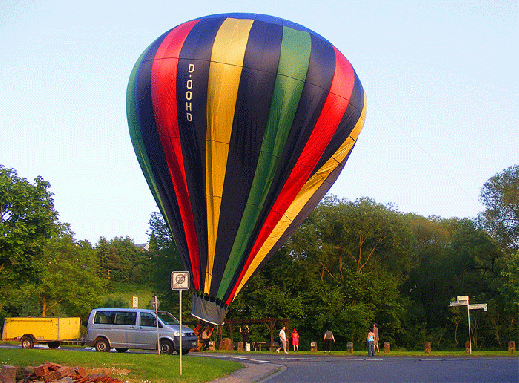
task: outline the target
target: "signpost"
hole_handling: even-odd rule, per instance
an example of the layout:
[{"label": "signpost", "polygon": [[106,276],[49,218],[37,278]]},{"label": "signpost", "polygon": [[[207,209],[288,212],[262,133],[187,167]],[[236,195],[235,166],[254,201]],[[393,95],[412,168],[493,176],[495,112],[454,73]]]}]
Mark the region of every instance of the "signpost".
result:
[{"label": "signpost", "polygon": [[179,367],[180,375],[182,375],[182,290],[189,290],[189,271],[173,271],[171,274],[171,290],[179,290],[179,316],[180,334],[179,357]]},{"label": "signpost", "polygon": [[160,303],[156,295],[151,299],[150,304],[153,309],[154,309],[156,318],[156,329],[157,339],[158,355],[160,355],[160,344],[158,316],[158,310]]},{"label": "signpost", "polygon": [[457,306],[467,306],[468,319],[469,339],[469,353],[472,354],[472,344],[471,340],[470,321],[470,309],[482,309],[487,312],[487,304],[476,304],[470,305],[469,302],[469,296],[457,296],[457,301],[451,302],[450,303],[450,307]]}]

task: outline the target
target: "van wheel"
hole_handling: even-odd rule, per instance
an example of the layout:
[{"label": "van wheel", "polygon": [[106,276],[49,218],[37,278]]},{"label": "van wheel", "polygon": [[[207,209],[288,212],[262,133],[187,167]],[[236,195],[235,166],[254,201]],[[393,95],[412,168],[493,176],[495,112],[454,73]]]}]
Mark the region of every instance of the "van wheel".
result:
[{"label": "van wheel", "polygon": [[24,335],[21,339],[21,347],[24,349],[34,348],[34,341],[32,337],[28,335]]},{"label": "van wheel", "polygon": [[95,347],[96,351],[101,352],[106,352],[110,351],[110,346],[108,342],[105,338],[98,338],[95,343]]},{"label": "van wheel", "polygon": [[128,348],[116,348],[116,351],[119,353],[124,353],[128,351]]},{"label": "van wheel", "polygon": [[160,341],[160,352],[163,354],[172,354],[174,349],[173,344],[170,340],[165,339]]}]

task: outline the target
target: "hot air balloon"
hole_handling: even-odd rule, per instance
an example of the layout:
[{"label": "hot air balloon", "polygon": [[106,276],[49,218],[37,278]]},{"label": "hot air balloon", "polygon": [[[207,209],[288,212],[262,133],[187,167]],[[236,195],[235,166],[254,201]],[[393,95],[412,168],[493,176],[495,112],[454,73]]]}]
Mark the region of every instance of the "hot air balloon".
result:
[{"label": "hot air balloon", "polygon": [[143,52],[133,68],[127,90],[127,115],[132,143],[144,175],[160,210],[170,228],[185,267],[190,271],[191,285],[196,291],[193,300],[193,315],[209,323],[222,324],[230,304],[244,285],[283,244],[316,206],[340,174],[363,126],[366,113],[366,101],[362,85],[348,60],[323,37],[296,23],[266,15],[234,13],[206,16],[179,25],[163,34]]}]

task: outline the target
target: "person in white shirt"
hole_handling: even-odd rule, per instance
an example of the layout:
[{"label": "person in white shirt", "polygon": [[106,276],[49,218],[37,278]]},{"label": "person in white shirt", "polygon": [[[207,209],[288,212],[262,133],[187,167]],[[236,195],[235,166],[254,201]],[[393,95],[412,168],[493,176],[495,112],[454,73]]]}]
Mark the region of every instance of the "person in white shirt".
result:
[{"label": "person in white shirt", "polygon": [[285,326],[283,326],[279,333],[280,342],[280,346],[277,350],[278,354],[282,348],[284,352],[286,354],[288,354],[286,347],[287,339],[285,329],[286,329]]}]

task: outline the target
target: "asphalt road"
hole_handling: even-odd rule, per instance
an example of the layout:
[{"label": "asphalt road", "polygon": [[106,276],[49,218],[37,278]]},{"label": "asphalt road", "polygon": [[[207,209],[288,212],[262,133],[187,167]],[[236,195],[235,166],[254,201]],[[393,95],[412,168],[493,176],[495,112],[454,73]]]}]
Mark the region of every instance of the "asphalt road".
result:
[{"label": "asphalt road", "polygon": [[215,357],[226,358],[246,363],[250,375],[255,365],[272,364],[280,367],[272,370],[268,376],[262,375],[250,380],[225,380],[231,382],[284,382],[297,383],[330,382],[336,383],[347,382],[400,382],[404,383],[419,382],[453,382],[457,383],[466,382],[502,382],[519,383],[519,357],[501,357],[497,358],[483,357],[421,358],[407,357],[379,357],[367,358],[337,356],[309,355],[296,356],[298,354],[280,355],[233,355],[211,354]]},{"label": "asphalt road", "polygon": [[[519,357],[387,357],[329,356],[320,354],[310,355],[300,355],[296,353],[282,354],[257,354],[252,352],[242,354],[190,353],[190,356],[226,359],[240,362],[246,367],[229,376],[214,381],[220,383],[247,383],[258,382],[281,383],[285,382],[296,383],[318,383],[369,382],[414,383],[422,382],[483,383],[519,383]],[[85,348],[69,348],[76,351],[87,351]],[[3,348],[19,348],[19,346],[3,346]],[[131,352],[148,353],[149,351],[133,351]]]}]

